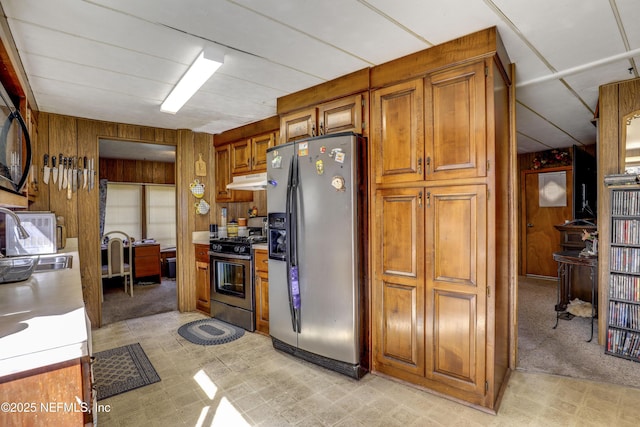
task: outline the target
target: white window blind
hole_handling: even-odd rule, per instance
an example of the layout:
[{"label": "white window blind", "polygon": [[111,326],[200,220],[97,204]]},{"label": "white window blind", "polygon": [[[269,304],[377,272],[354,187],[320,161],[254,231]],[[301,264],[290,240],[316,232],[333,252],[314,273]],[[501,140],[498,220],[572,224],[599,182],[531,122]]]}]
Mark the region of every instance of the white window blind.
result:
[{"label": "white window blind", "polygon": [[105,234],[111,231],[123,231],[138,241],[141,237],[142,232],[141,221],[141,186],[139,185],[108,183],[106,208],[105,217],[105,226],[104,230]]},{"label": "white window blind", "polygon": [[153,238],[163,247],[176,246],[176,201],[175,186],[171,185],[150,185],[145,186],[146,196],[146,212],[147,238]]}]

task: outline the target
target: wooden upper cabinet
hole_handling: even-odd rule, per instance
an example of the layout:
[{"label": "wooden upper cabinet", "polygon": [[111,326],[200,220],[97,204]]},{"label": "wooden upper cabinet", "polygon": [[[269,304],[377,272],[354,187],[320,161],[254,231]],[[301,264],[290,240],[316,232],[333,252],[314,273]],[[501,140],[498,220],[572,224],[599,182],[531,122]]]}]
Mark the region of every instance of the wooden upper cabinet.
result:
[{"label": "wooden upper cabinet", "polygon": [[256,137],[251,138],[252,166],[252,172],[264,172],[267,168],[267,149],[274,146],[277,140],[276,133],[273,132]]},{"label": "wooden upper cabinet", "polygon": [[267,157],[266,153],[267,149],[274,146],[275,142],[275,133],[272,132],[237,142],[231,144],[231,175],[240,175],[252,173],[262,172],[266,171],[266,161]]},{"label": "wooden upper cabinet", "polygon": [[486,112],[485,65],[484,61],[431,74],[424,79],[417,79],[387,87],[374,91],[372,101],[372,140],[375,159],[376,183],[382,184],[413,181],[479,177],[486,176]]},{"label": "wooden upper cabinet", "polygon": [[321,104],[310,108],[286,114],[281,117],[281,131],[280,144],[286,143],[319,135],[346,132],[363,133],[363,94],[357,94]]},{"label": "wooden upper cabinet", "polygon": [[280,133],[280,144],[286,143],[301,139],[312,137],[317,135],[317,109],[313,107],[308,109],[287,114],[281,117]]},{"label": "wooden upper cabinet", "polygon": [[225,145],[216,147],[215,160],[215,174],[216,202],[231,201],[231,190],[226,189],[226,185],[230,183],[231,179],[230,164],[230,159],[231,145]]},{"label": "wooden upper cabinet", "polygon": [[252,167],[251,160],[251,140],[243,140],[231,144],[231,175],[249,173]]},{"label": "wooden upper cabinet", "polygon": [[363,98],[361,94],[343,98],[335,101],[324,103],[318,106],[318,124],[319,134],[329,134],[341,132],[347,132],[362,133],[363,109]]},{"label": "wooden upper cabinet", "polygon": [[429,75],[425,80],[426,146],[426,180],[481,177],[486,175],[486,127],[485,62],[480,62]]},{"label": "wooden upper cabinet", "polygon": [[215,160],[215,198],[216,202],[253,201],[253,192],[249,191],[233,191],[226,188],[227,184],[231,183],[231,158],[232,144],[227,144],[216,147]]},{"label": "wooden upper cabinet", "polygon": [[371,112],[372,129],[371,133],[374,161],[376,184],[388,183],[423,180],[424,144],[424,118],[423,101],[424,89],[423,78],[410,81],[379,89],[373,92]]}]

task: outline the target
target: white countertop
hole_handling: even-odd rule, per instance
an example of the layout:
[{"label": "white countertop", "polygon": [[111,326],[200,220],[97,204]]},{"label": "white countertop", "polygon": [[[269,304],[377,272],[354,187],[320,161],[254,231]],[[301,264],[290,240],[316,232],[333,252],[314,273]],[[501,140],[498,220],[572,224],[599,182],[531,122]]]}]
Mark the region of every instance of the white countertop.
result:
[{"label": "white countertop", "polygon": [[252,246],[251,246],[254,250],[257,249],[268,250],[268,244],[266,243],[258,243],[256,244],[252,244]]},{"label": "white countertop", "polygon": [[0,284],[0,377],[73,359],[89,354],[90,338],[90,325],[85,312],[80,274],[80,262],[77,252],[69,252],[73,255],[72,268],[53,271],[33,273],[29,280],[8,284]]}]

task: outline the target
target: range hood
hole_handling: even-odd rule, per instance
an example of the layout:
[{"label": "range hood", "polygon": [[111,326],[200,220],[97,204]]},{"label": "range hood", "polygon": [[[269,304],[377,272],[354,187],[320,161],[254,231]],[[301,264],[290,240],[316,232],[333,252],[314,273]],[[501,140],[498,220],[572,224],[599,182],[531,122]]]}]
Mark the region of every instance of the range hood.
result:
[{"label": "range hood", "polygon": [[249,191],[266,190],[267,182],[267,174],[265,171],[264,173],[252,174],[248,175],[234,176],[232,182],[226,186],[227,189],[234,190],[242,190]]}]

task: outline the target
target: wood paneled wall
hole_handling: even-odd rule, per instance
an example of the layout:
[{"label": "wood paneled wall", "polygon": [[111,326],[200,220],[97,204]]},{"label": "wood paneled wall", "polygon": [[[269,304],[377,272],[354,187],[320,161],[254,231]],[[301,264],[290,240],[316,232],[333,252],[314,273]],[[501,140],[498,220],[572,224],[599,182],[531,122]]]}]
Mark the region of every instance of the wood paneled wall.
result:
[{"label": "wood paneled wall", "polygon": [[112,159],[100,157],[99,168],[99,175],[100,179],[106,179],[111,182],[147,183],[160,184],[175,184],[175,164],[168,162],[122,159]]},{"label": "wood paneled wall", "polygon": [[605,175],[621,173],[623,168],[620,161],[624,148],[622,144],[625,128],[623,121],[624,116],[636,111],[640,111],[640,79],[632,79],[624,81],[601,86],[599,92],[599,108],[598,133],[599,137],[598,150],[598,217],[599,247],[598,270],[599,279],[598,341],[600,345],[605,345],[606,321],[606,312],[608,304],[609,283],[608,282],[610,238],[610,191],[604,184]]},{"label": "wood paneled wall", "polygon": [[[40,112],[38,123],[38,139],[34,147],[34,158],[42,168],[42,154],[63,153],[67,155],[99,159],[98,141],[100,137],[125,139],[136,142],[172,145],[176,146],[176,163],[175,174],[178,228],[177,239],[177,273],[178,307],[182,312],[195,310],[195,285],[193,268],[184,268],[195,264],[191,232],[207,230],[212,212],[208,215],[197,215],[194,208],[195,197],[190,193],[188,184],[195,179],[194,166],[198,154],[202,154],[204,159],[208,159],[208,176],[199,178],[206,186],[208,201],[213,199],[213,136],[208,134],[197,134],[187,130],[179,131],[90,120]],[[101,311],[100,290],[101,282],[98,190],[75,192],[70,200],[57,187],[40,185],[40,191],[28,209],[51,211],[65,218],[68,239],[77,237],[84,299],[92,325],[98,328],[101,324]]]}]

